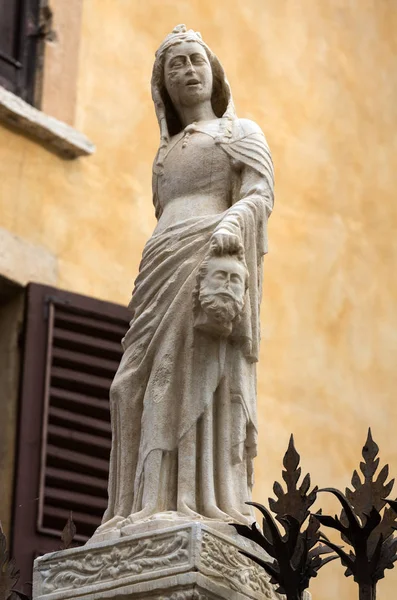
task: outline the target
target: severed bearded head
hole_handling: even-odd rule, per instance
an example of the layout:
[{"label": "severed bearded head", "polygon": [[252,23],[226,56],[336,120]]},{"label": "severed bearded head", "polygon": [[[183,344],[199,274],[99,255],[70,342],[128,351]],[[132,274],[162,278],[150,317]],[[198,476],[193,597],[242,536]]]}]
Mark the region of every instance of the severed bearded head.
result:
[{"label": "severed bearded head", "polygon": [[209,255],[202,263],[199,269],[196,292],[196,308],[199,314],[196,320],[195,326],[203,330],[211,331],[226,336],[231,333],[233,323],[242,313],[244,306],[246,293],[248,286],[248,271],[243,257],[236,254]]}]

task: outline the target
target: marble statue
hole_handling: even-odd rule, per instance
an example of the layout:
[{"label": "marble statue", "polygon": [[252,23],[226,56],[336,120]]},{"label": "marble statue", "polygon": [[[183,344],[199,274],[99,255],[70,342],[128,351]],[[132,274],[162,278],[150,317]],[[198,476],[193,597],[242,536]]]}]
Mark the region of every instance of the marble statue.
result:
[{"label": "marble statue", "polygon": [[104,537],[131,532],[131,525],[163,515],[202,521],[245,522],[254,520],[246,501],[250,499],[253,480],[253,461],[257,446],[256,373],[260,336],[259,312],[262,286],[262,259],[267,250],[267,222],[273,206],[273,169],[269,149],[261,129],[253,121],[237,118],[229,85],[220,62],[196,32],[179,25],[162,43],[156,54],[152,79],[152,94],[160,130],[160,145],[153,165],[153,200],[158,223],[144,250],[130,305],[132,320],[123,341],[124,354],[112,385],[110,397],[113,438],[110,461],[109,502],[100,527],[94,535]]}]

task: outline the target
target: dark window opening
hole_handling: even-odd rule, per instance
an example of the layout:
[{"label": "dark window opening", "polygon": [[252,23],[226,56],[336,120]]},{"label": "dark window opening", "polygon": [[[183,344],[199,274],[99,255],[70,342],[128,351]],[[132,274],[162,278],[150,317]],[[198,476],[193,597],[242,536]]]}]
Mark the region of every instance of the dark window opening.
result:
[{"label": "dark window opening", "polygon": [[40,0],[0,0],[0,85],[33,105],[35,97],[35,76],[39,50],[42,39],[40,27]]}]

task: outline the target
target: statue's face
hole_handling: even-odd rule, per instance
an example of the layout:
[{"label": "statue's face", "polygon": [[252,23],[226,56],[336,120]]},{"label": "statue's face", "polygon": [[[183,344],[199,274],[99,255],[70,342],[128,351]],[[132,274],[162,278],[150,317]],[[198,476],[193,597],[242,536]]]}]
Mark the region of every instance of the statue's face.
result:
[{"label": "statue's face", "polygon": [[183,42],[170,48],[166,54],[164,68],[164,75],[166,88],[174,106],[178,112],[183,111],[183,107],[196,105],[211,99],[213,80],[212,70],[206,53],[203,47],[197,42]]},{"label": "statue's face", "polygon": [[245,265],[235,257],[231,256],[214,256],[209,260],[206,273],[200,284],[200,292],[199,297],[201,306],[207,314],[212,316],[215,320],[225,322],[230,322],[241,312],[244,305],[245,291],[245,284],[247,275]]}]

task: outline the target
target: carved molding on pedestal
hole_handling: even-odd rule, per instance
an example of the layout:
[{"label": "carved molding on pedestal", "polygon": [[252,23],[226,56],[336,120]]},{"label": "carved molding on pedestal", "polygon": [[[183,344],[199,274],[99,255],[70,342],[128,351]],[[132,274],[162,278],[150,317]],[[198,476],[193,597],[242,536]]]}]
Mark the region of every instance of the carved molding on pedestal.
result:
[{"label": "carved molding on pedestal", "polygon": [[[264,600],[280,600],[280,596],[275,593],[266,576],[259,566],[239,553],[239,549],[247,549],[247,541],[234,534],[232,528],[229,537],[200,522],[191,522],[158,530],[148,531],[118,539],[53,553],[39,558],[35,561],[34,576],[34,600],[74,600],[77,594],[80,600],[93,600],[103,593],[107,599],[124,596],[130,600]],[[250,551],[256,551],[250,544]]]},{"label": "carved molding on pedestal", "polygon": [[182,530],[168,535],[147,537],[133,540],[127,539],[106,549],[93,546],[86,550],[84,554],[72,559],[62,561],[57,558],[53,562],[49,562],[40,572],[43,579],[42,591],[45,595],[61,589],[66,590],[80,588],[110,581],[121,580],[128,576],[136,576],[160,570],[189,564],[189,537],[187,531]]},{"label": "carved molding on pedestal", "polygon": [[249,588],[253,592],[261,595],[261,598],[276,598],[273,586],[269,582],[268,578],[263,570],[258,567],[253,561],[240,554],[238,546],[229,543],[225,543],[224,539],[209,532],[204,532],[202,540],[202,548],[200,557],[201,565],[213,577],[220,580],[227,580],[231,589],[245,593]]},{"label": "carved molding on pedestal", "polygon": [[157,600],[209,600],[209,596],[206,594],[204,594],[199,591],[195,589],[190,589],[192,590],[187,590],[173,593],[171,596],[163,596]]}]

